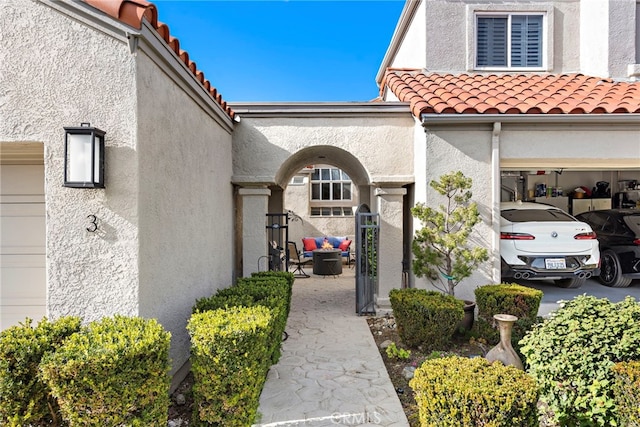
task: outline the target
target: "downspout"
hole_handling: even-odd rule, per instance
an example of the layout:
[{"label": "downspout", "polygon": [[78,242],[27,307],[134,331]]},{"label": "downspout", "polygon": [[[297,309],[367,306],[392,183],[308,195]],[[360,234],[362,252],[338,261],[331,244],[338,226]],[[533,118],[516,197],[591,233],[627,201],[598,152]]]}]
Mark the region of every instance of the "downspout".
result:
[{"label": "downspout", "polygon": [[492,210],[491,208],[492,216],[492,251],[493,255],[492,278],[493,283],[500,283],[501,277],[501,261],[499,248],[500,238],[500,199],[501,195],[500,191],[501,187],[500,162],[500,144],[501,122],[493,122],[491,156],[491,164],[492,184],[491,188]]}]

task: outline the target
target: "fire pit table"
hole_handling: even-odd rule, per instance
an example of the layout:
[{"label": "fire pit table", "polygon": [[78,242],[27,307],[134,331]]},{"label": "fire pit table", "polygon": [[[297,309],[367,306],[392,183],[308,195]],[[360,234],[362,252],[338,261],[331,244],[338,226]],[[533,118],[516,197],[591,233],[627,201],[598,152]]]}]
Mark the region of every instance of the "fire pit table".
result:
[{"label": "fire pit table", "polygon": [[337,249],[318,249],[313,251],[313,274],[320,275],[338,275],[342,274],[342,267],[341,250]]}]

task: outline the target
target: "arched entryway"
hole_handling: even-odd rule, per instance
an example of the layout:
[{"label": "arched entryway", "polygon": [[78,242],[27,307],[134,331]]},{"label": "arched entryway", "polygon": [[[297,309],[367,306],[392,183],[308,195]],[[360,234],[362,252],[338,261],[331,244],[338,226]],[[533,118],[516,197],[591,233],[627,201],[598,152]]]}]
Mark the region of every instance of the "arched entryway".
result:
[{"label": "arched entryway", "polygon": [[283,212],[285,208],[285,193],[293,177],[308,166],[321,164],[333,166],[347,173],[357,191],[357,198],[349,202],[352,208],[364,202],[380,215],[379,291],[377,301],[379,306],[388,306],[388,291],[402,286],[406,232],[407,187],[414,183],[414,140],[415,122],[406,106],[382,103],[310,104],[271,105],[245,104],[232,106],[241,118],[233,133],[233,183],[236,187],[236,243],[236,274],[245,276],[258,269],[258,258],[265,255],[267,244],[265,229],[265,217],[268,212]]}]

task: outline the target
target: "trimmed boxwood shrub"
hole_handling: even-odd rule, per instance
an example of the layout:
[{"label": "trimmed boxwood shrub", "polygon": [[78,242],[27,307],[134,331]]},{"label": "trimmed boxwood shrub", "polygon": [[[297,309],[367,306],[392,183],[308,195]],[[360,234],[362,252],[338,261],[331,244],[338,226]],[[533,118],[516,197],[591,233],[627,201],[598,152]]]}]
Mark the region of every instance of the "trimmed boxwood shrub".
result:
[{"label": "trimmed boxwood shrub", "polygon": [[474,332],[485,339],[490,343],[499,343],[500,337],[496,322],[492,317],[496,314],[509,314],[519,317],[512,328],[512,346],[519,353],[519,342],[535,323],[542,322],[542,318],[537,315],[543,295],[542,291],[516,284],[503,284],[486,285],[476,288],[474,292],[478,309],[478,317],[474,325]]},{"label": "trimmed boxwood shrub", "polygon": [[435,291],[428,291],[423,289],[407,288],[405,289],[391,289],[390,294],[390,301],[398,328],[398,332],[404,344],[414,348],[421,346],[424,351],[446,349],[464,316],[463,302],[451,296]]},{"label": "trimmed boxwood shrub", "polygon": [[529,367],[528,371],[536,378],[541,388],[541,398],[548,403],[559,424],[565,426],[604,426],[615,425],[616,404],[613,397],[612,386],[614,379],[611,367],[618,362],[640,360],[640,305],[631,296],[618,303],[583,295],[565,303],[550,318],[535,326],[521,341],[521,350]]},{"label": "trimmed boxwood shrub", "polygon": [[542,291],[513,283],[509,284],[499,284],[485,285],[475,289],[474,291],[478,308],[478,316],[487,319],[492,319],[493,315],[502,313],[514,315],[522,319],[526,318],[534,320],[537,316],[543,295]]},{"label": "trimmed boxwood shrub", "polygon": [[528,427],[538,426],[538,417],[536,405],[540,394],[534,379],[524,372],[511,366],[505,366],[498,362],[492,364],[483,358],[466,358],[453,356],[425,361],[415,372],[414,378],[409,383],[413,390],[418,408],[421,426],[446,427],[474,426],[509,427]]},{"label": "trimmed boxwood shrub", "polygon": [[80,330],[81,319],[77,317],[64,317],[50,323],[45,317],[35,327],[31,326],[32,320],[27,318],[24,323],[8,328],[0,333],[0,425],[19,427],[30,425],[35,426],[60,425],[62,419],[57,401],[51,394],[51,390],[45,382],[39,377],[39,367],[41,360],[45,354],[55,351],[67,337]]},{"label": "trimmed boxwood shrub", "polygon": [[271,357],[272,364],[279,360],[282,339],[286,326],[289,310],[291,295],[291,287],[287,279],[281,273],[278,274],[239,279],[236,285],[219,291],[214,296],[198,299],[193,309],[194,313],[218,309],[227,307],[240,306],[249,307],[259,305],[267,307],[273,310],[271,314],[274,318],[272,323],[273,329],[270,335]]},{"label": "trimmed boxwood shrub", "polygon": [[227,309],[212,310],[193,314],[187,326],[192,342],[191,358],[194,381],[193,389],[194,405],[193,421],[198,425],[202,423],[230,427],[251,425],[255,420],[259,403],[259,398],[270,364],[270,348],[268,341],[273,326],[271,312],[268,308],[261,306],[252,307],[231,307]]},{"label": "trimmed boxwood shrub", "polygon": [[613,393],[618,411],[618,426],[640,426],[640,361],[631,361],[629,362],[622,362],[615,364],[612,368],[614,375]]},{"label": "trimmed boxwood shrub", "polygon": [[[250,279],[256,281],[260,281],[266,279],[275,279],[279,281],[285,280],[287,284],[286,291],[287,296],[286,313],[286,317],[288,317],[290,310],[291,299],[293,286],[295,279],[294,274],[289,272],[275,271],[267,271],[263,272],[253,272]],[[241,281],[242,279],[238,279]]]},{"label": "trimmed boxwood shrub", "polygon": [[295,276],[292,272],[276,271],[264,271],[262,272],[255,272],[251,273],[251,277],[274,277],[283,278],[287,280],[289,287],[293,286],[295,280]]},{"label": "trimmed boxwood shrub", "polygon": [[79,332],[71,336],[56,352],[45,355],[41,364],[42,376],[52,390],[53,395],[57,398],[64,418],[73,426],[166,426],[169,405],[170,367],[168,355],[171,336],[153,319],[148,320],[135,317],[116,316],[91,323]]}]

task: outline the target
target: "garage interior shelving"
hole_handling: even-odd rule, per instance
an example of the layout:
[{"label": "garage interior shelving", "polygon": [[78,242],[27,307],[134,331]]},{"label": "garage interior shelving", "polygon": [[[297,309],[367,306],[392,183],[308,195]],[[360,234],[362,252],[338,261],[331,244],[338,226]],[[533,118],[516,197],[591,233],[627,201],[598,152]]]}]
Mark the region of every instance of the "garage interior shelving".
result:
[{"label": "garage interior shelving", "polygon": [[[511,170],[501,170],[501,201],[508,201],[519,200],[550,204],[558,207],[574,215],[589,210],[605,209],[613,207],[634,207],[636,202],[640,199],[640,169],[612,170],[547,169],[543,170],[509,171]],[[584,194],[579,198],[574,196],[575,189],[582,188],[594,192],[596,187],[603,188],[607,187],[609,191],[608,197],[601,195],[591,198]],[[541,185],[547,189],[544,195],[540,194]],[[608,187],[603,184],[597,185],[602,182],[608,183]]]}]

